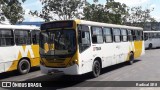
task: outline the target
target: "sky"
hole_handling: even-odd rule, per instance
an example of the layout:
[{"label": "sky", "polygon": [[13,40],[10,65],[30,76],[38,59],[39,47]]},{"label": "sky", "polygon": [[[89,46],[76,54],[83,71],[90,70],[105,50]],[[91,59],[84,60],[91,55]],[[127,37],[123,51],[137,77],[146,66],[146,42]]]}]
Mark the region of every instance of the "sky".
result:
[{"label": "sky", "polygon": [[[143,9],[147,9],[147,8],[151,9],[154,8],[154,11],[151,12],[152,17],[153,17],[158,21],[160,22],[160,0],[114,0],[117,2],[124,3],[128,6],[130,7],[137,6],[142,6]],[[28,14],[30,10],[34,11],[35,10],[41,11],[42,7],[40,0],[26,0],[26,1],[23,5],[23,7],[25,11],[25,18],[24,16],[25,20],[23,21],[32,21],[30,22],[37,21],[43,21],[43,19],[36,17],[34,17]],[[99,0],[99,3],[104,4],[106,3],[106,0]],[[93,3],[93,0],[87,0],[88,2]]]}]

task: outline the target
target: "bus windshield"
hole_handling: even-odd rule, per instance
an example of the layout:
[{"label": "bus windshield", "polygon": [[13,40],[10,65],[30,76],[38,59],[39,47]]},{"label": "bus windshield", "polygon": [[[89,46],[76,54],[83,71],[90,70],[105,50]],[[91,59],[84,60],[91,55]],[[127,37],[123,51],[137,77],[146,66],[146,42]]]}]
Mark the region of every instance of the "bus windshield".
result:
[{"label": "bus windshield", "polygon": [[76,42],[75,31],[70,29],[70,30],[68,29],[66,30],[54,30],[45,32],[41,32],[40,37],[41,41],[40,39],[41,43],[40,41],[40,54],[43,55],[48,55],[46,56],[50,55],[48,56],[53,55],[51,56],[58,55],[69,55],[74,54],[74,53],[76,50]]}]

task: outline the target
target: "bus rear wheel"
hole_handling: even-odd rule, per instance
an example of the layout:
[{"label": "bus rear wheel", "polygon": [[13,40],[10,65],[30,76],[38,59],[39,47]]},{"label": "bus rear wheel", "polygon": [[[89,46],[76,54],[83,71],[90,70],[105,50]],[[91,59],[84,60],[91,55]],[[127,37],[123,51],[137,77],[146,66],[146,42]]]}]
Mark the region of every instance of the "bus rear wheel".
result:
[{"label": "bus rear wheel", "polygon": [[24,59],[20,60],[20,61],[18,65],[18,72],[21,74],[26,74],[30,71],[31,65],[30,67],[30,63],[27,59]]},{"label": "bus rear wheel", "polygon": [[152,49],[152,44],[150,43],[148,47],[150,49]]},{"label": "bus rear wheel", "polygon": [[130,53],[129,62],[128,61],[129,65],[132,65],[134,62],[134,54],[132,53]]},{"label": "bus rear wheel", "polygon": [[99,76],[101,71],[101,66],[99,61],[97,60],[96,59],[93,63],[92,70],[93,77],[95,77],[95,78]]}]

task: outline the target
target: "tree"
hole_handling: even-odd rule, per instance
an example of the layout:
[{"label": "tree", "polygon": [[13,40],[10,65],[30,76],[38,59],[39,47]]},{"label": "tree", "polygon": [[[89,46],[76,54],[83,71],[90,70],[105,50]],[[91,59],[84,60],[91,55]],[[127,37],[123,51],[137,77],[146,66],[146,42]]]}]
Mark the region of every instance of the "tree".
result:
[{"label": "tree", "polygon": [[102,22],[106,22],[102,19],[104,18],[104,14],[106,13],[104,10],[104,6],[100,4],[96,5],[97,4],[91,4],[87,2],[86,3],[86,7],[84,7],[83,12],[83,17],[84,15],[83,19],[93,21]]},{"label": "tree", "polygon": [[35,11],[30,11],[30,14],[34,16],[35,15],[39,17],[44,19],[45,21],[56,20],[60,19],[61,20],[66,20],[76,18],[80,18],[82,13],[80,11],[82,8],[84,4],[84,0],[41,0],[42,4],[43,5],[42,10],[41,12]]},{"label": "tree", "polygon": [[[131,24],[131,25],[135,25],[142,26],[143,27],[146,22],[155,22],[156,20],[152,17],[151,17],[150,13],[155,9],[148,9],[142,10],[142,7],[140,6],[136,7],[132,7],[129,12],[130,12],[127,16],[126,14],[125,22],[127,22]],[[140,23],[140,25],[138,24],[134,24],[136,23]]]},{"label": "tree", "polygon": [[[24,11],[21,5],[21,2],[18,0],[0,0],[0,10],[1,8],[0,14],[1,12],[0,17],[0,21],[5,21],[5,18],[7,18],[11,24],[16,24],[18,22],[22,22],[24,19],[23,15],[24,17]],[[20,0],[23,2],[25,2],[25,0]]]},{"label": "tree", "polygon": [[84,17],[83,19],[94,21],[109,23],[120,24],[124,23],[122,22],[124,17],[126,13],[128,13],[126,9],[127,6],[124,4],[118,3],[120,2],[116,2],[113,0],[107,0],[106,5],[98,4],[94,4],[86,3],[86,7],[84,7],[83,14],[84,12]]},{"label": "tree", "polygon": [[118,24],[123,24],[123,20],[126,14],[128,14],[127,8],[126,4],[121,4],[120,2],[116,2],[113,0],[107,0],[107,2],[105,6],[105,9],[108,10],[109,14],[109,16],[111,23]]}]

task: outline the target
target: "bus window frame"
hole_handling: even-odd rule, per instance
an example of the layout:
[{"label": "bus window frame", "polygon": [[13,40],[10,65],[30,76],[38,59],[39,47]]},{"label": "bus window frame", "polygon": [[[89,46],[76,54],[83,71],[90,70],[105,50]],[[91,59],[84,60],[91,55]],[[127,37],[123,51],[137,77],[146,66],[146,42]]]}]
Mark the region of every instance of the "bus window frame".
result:
[{"label": "bus window frame", "polygon": [[[120,43],[122,41],[121,38],[121,29],[119,28],[112,28],[113,39],[115,43]],[[119,30],[120,31],[120,35],[115,35],[114,33],[114,29]],[[115,36],[119,36],[120,41],[116,41],[115,39]]]},{"label": "bus window frame", "polygon": [[[127,31],[128,36],[128,40],[129,42],[133,42],[134,41],[132,33],[133,30],[129,29]],[[131,39],[132,37],[132,41]],[[130,33],[129,34],[129,32],[130,32]],[[129,35],[130,34],[132,35]]]},{"label": "bus window frame", "polygon": [[39,35],[37,36],[41,37],[40,36],[40,30],[32,30],[30,31],[31,35],[31,44],[36,45],[38,45],[40,43],[40,39],[39,37],[38,43],[36,38],[36,41],[37,43],[35,43],[37,44],[33,43],[33,39],[32,35],[33,37],[33,32],[39,32]]},{"label": "bus window frame", "polygon": [[[32,42],[31,38],[32,40],[31,35],[31,30],[29,29],[14,29],[14,33],[15,41],[15,45],[17,46],[30,45],[32,44]],[[27,44],[17,44],[16,41],[16,36],[15,31],[27,31],[29,35],[30,41],[30,43],[27,42]]]},{"label": "bus window frame", "polygon": [[[104,27],[102,28],[103,32],[102,30],[103,36],[103,41],[106,43],[113,43],[114,41],[112,29],[111,27]],[[104,33],[104,29],[106,28],[110,29],[110,35],[105,35]],[[111,42],[107,42],[106,40],[106,36],[111,36]]]},{"label": "bus window frame", "polygon": [[[99,26],[90,26],[91,32],[91,38],[92,44],[100,44],[104,43],[103,32],[103,28]],[[93,35],[93,28],[100,28],[102,32],[102,35]],[[93,42],[93,41],[93,36],[102,36],[102,42],[98,42],[98,38],[96,43]]]},{"label": "bus window frame", "polygon": [[[124,42],[128,42],[128,31],[127,30],[129,29],[123,28],[119,29],[121,30],[121,41]],[[122,31],[126,31],[126,35],[122,35]],[[124,41],[123,37],[126,36],[126,41]]]},{"label": "bus window frame", "polygon": [[8,45],[0,45],[0,47],[8,47],[16,45],[15,44],[15,40],[14,33],[13,29],[5,29],[1,28],[0,30],[7,30],[11,31],[12,37],[9,38],[12,38],[13,42],[12,43],[14,44],[10,45],[12,44]]}]

